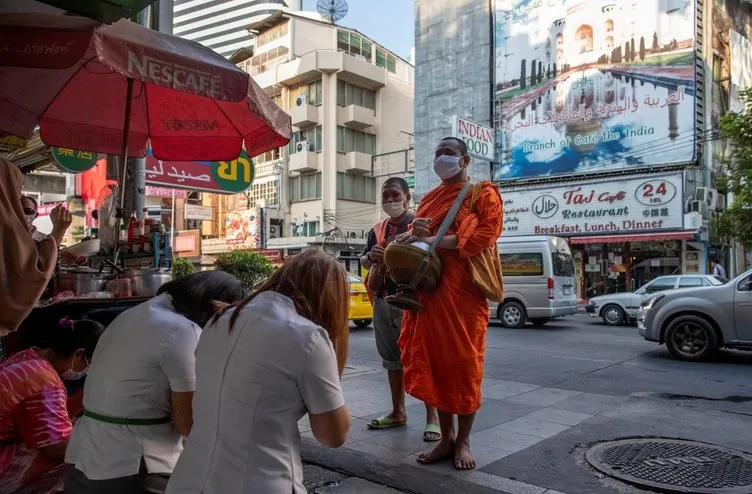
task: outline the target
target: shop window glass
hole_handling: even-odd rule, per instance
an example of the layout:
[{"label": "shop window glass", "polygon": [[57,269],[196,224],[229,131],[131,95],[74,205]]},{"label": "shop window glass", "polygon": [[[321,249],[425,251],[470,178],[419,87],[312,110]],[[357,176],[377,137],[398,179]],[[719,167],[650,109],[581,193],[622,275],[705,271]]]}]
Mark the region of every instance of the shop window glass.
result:
[{"label": "shop window glass", "polygon": [[543,257],[542,253],[507,253],[500,256],[502,267],[502,272],[505,277],[512,276],[541,276],[544,274]]}]

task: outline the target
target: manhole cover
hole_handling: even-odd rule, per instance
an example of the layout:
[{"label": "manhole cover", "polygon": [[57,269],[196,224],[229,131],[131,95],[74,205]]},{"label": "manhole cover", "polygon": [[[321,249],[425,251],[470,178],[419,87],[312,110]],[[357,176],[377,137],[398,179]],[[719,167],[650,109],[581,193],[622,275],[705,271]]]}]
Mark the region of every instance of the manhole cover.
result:
[{"label": "manhole cover", "polygon": [[629,439],[598,444],[586,451],[586,459],[590,465],[607,475],[635,485],[660,489],[664,492],[672,492],[706,494],[750,494],[752,490],[752,455],[725,448],[697,442],[666,439]]}]

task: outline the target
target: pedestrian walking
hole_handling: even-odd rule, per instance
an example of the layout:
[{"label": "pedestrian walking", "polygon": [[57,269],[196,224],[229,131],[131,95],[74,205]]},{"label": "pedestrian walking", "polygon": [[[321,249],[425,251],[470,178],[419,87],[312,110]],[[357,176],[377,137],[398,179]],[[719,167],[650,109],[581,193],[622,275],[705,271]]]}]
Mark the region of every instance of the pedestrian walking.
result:
[{"label": "pedestrian walking", "polygon": [[[366,283],[372,295],[374,332],[377,350],[382,360],[382,365],[387,372],[392,404],[392,412],[373,420],[367,425],[371,429],[386,429],[405,426],[408,420],[405,403],[404,377],[398,343],[403,317],[402,310],[390,305],[385,301],[385,297],[396,294],[398,286],[388,275],[383,264],[383,257],[386,246],[397,236],[406,232],[415,215],[409,209],[410,194],[407,182],[403,178],[393,177],[386,180],[382,187],[382,207],[388,218],[381,220],[370,230],[361,263],[369,272]],[[426,404],[426,424],[424,429],[423,440],[430,442],[442,439],[436,409]]]},{"label": "pedestrian walking", "polygon": [[[484,287],[495,284],[500,296],[501,286],[500,269],[495,279],[487,279],[474,269],[471,261],[494,249],[502,228],[502,201],[498,189],[491,182],[483,182],[475,188],[473,195],[465,198],[450,229],[441,240],[437,252],[442,262],[442,273],[437,287],[431,292],[415,294],[424,310],[405,313],[399,343],[402,359],[406,392],[438,409],[442,438],[434,449],[418,456],[418,462],[426,464],[452,457],[456,469],[464,470],[476,468],[470,449],[470,436],[475,415],[481,404],[481,387],[489,311]],[[430,243],[460,193],[467,193],[469,156],[466,143],[454,136],[440,141],[435,150],[434,171],[442,181],[440,185],[427,193],[421,201],[410,231],[399,236],[393,241],[408,243],[418,240]],[[459,423],[455,434],[454,415]]]},{"label": "pedestrian walking", "polygon": [[719,263],[717,258],[712,258],[710,262],[713,276],[717,276],[726,279],[727,277],[727,273],[723,265]]}]

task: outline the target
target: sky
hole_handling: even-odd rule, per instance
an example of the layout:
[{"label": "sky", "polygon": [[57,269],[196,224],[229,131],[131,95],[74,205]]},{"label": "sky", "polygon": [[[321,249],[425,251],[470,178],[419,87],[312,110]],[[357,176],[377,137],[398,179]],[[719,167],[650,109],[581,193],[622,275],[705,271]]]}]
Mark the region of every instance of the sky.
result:
[{"label": "sky", "polygon": [[[355,29],[382,45],[403,58],[408,58],[411,49],[414,45],[414,0],[348,0],[348,15],[337,24]],[[317,0],[302,0],[302,10],[316,11]]]}]

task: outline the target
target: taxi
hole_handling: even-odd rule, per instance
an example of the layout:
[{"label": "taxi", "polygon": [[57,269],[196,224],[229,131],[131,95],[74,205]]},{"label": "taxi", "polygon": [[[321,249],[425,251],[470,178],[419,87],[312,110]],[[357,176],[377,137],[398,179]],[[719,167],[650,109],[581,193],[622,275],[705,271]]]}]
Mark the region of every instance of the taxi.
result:
[{"label": "taxi", "polygon": [[349,297],[349,320],[353,322],[358,328],[363,328],[367,327],[371,324],[373,316],[373,311],[363,279],[351,273],[348,273]]}]

